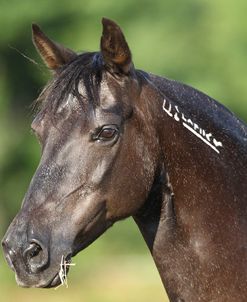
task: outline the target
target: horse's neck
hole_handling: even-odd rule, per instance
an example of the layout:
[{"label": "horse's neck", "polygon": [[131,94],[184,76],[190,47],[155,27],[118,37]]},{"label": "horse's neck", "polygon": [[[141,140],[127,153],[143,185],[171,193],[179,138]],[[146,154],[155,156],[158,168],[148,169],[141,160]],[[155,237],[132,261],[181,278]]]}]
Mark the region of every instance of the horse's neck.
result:
[{"label": "horse's neck", "polygon": [[[160,165],[152,189],[144,206],[134,218],[152,254],[171,301],[199,301],[209,301],[214,297],[219,297],[219,301],[230,301],[222,294],[216,294],[224,287],[228,286],[234,297],[238,297],[231,284],[232,280],[223,279],[230,274],[234,275],[237,271],[236,267],[232,267],[225,275],[214,270],[216,263],[223,263],[224,259],[231,259],[246,237],[245,232],[247,224],[240,225],[238,217],[242,213],[247,214],[246,206],[242,201],[247,198],[245,186],[247,180],[243,162],[247,163],[246,152],[246,127],[242,124],[227,110],[222,106],[203,94],[186,86],[158,78],[151,79],[149,99],[153,92],[153,112],[163,151],[164,160]],[[239,282],[243,287],[245,279],[241,277]],[[217,253],[215,246],[221,249],[221,254]],[[218,289],[214,287],[214,282],[218,282]],[[240,236],[236,242],[236,232]],[[236,178],[230,179],[233,172]],[[227,124],[228,133],[224,130]],[[247,257],[246,252],[244,256],[245,262]]]}]

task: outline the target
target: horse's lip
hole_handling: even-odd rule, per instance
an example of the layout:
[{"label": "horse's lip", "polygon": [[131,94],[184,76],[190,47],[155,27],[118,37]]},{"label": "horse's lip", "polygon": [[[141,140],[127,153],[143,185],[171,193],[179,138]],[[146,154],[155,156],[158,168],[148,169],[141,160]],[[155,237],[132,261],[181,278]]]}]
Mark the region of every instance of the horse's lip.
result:
[{"label": "horse's lip", "polygon": [[43,284],[39,284],[34,286],[36,288],[50,288],[55,287],[61,284],[61,280],[59,275],[59,271],[58,273],[56,273],[54,277],[50,280],[44,284],[43,282]]},{"label": "horse's lip", "polygon": [[[44,288],[49,288],[54,287],[60,285],[62,281],[60,277],[59,272],[58,272],[46,285],[42,286]],[[69,254],[66,258],[66,262],[69,263],[71,262],[71,254]],[[66,266],[66,273],[65,271],[66,277],[69,271],[69,266]]]},{"label": "horse's lip", "polygon": [[[61,280],[62,281],[59,274],[60,270],[59,272],[57,272],[53,278],[47,283],[43,285],[36,286],[36,287],[45,288],[50,288],[55,287],[61,284]],[[69,263],[71,262],[71,254],[69,254],[66,258],[66,262]],[[67,266],[66,269],[66,277],[69,271],[69,266]]]},{"label": "horse's lip", "polygon": [[61,284],[61,280],[58,272],[54,277],[47,285],[43,286],[43,288],[50,288],[55,287]]}]

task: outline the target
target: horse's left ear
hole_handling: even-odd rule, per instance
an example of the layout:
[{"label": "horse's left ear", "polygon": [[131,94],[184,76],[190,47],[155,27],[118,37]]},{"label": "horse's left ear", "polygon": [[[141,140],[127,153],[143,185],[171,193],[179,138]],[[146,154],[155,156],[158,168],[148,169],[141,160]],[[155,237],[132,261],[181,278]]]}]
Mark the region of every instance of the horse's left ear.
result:
[{"label": "horse's left ear", "polygon": [[108,19],[104,18],[102,19],[103,31],[101,41],[101,51],[104,60],[107,65],[115,71],[120,72],[127,74],[131,69],[133,65],[132,63],[131,52],[120,27],[114,22]]},{"label": "horse's left ear", "polygon": [[32,30],[33,42],[36,48],[40,54],[43,60],[50,69],[55,70],[65,64],[69,62],[74,58],[78,55],[77,54],[71,50],[53,41],[46,36],[42,31],[38,25],[34,24],[32,24]]}]

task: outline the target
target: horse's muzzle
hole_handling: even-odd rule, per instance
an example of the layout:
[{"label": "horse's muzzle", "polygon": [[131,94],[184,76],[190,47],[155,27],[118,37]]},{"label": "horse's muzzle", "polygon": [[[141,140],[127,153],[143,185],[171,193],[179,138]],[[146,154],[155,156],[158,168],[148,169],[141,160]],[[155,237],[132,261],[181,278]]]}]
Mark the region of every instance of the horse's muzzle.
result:
[{"label": "horse's muzzle", "polygon": [[32,240],[32,242],[27,244],[25,247],[26,248],[20,247],[17,243],[15,248],[12,243],[12,242],[8,236],[3,239],[2,244],[3,249],[5,256],[7,262],[13,271],[16,271],[16,266],[21,259],[28,273],[35,274],[42,271],[47,267],[49,260],[48,250],[40,241],[36,240]]},{"label": "horse's muzzle", "polygon": [[14,265],[13,264],[13,260],[15,257],[15,253],[12,249],[8,248],[8,245],[6,240],[3,240],[2,243],[2,245],[5,257],[8,264],[13,271],[15,271]]}]

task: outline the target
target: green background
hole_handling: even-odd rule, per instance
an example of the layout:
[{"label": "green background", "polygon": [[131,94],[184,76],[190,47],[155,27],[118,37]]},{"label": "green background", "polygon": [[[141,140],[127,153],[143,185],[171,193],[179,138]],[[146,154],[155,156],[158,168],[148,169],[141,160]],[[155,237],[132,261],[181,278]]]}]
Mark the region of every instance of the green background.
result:
[{"label": "green background", "polygon": [[[38,1],[28,0],[0,0],[0,220],[0,238],[17,211],[39,160],[40,152],[38,143],[30,131],[31,114],[30,105],[37,96],[49,77],[49,73],[36,53],[31,41],[31,23],[35,22],[41,25],[43,30],[53,39],[77,51],[98,51],[101,32],[101,20],[103,16],[114,19],[122,28],[132,51],[135,67],[186,83],[201,90],[223,103],[233,111],[243,120],[247,121],[247,58],[247,21],[246,17],[247,5],[246,0],[162,0],[142,1],[126,0],[122,1],[104,0],[42,0]],[[0,251],[0,301],[62,301],[144,301],[166,301],[164,291],[157,272],[147,249],[131,218],[117,224],[87,249],[74,258],[76,266],[71,269],[69,277],[69,289],[61,288],[57,290],[21,289],[15,284],[14,275],[7,266]],[[34,64],[20,53],[38,62]]]}]

